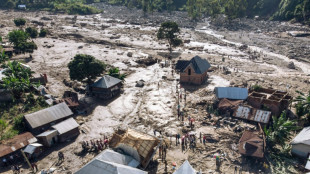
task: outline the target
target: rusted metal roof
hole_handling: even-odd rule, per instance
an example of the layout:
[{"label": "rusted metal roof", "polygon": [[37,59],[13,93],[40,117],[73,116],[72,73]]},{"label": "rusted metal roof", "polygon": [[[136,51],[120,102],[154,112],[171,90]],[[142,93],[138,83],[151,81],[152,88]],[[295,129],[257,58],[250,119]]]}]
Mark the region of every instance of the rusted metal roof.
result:
[{"label": "rusted metal roof", "polygon": [[264,156],[264,143],[265,143],[264,139],[263,134],[256,131],[245,131],[239,141],[239,148],[238,146],[239,153],[240,153],[246,156],[250,156],[254,157],[263,158]]},{"label": "rusted metal roof", "polygon": [[266,124],[270,121],[271,113],[270,111],[259,110],[257,109],[244,106],[238,106],[238,107],[235,111],[233,115],[234,116],[240,118],[249,120],[257,122]]},{"label": "rusted metal roof", "polygon": [[218,105],[218,108],[221,110],[233,109],[235,108],[243,102],[242,100],[237,100],[235,101],[229,100],[225,98],[223,100],[222,98]]},{"label": "rusted metal roof", "polygon": [[69,116],[73,114],[72,112],[66,104],[65,102],[58,104],[48,108],[38,111],[34,113],[28,114],[24,116],[25,118],[32,128],[36,128],[52,122]]},{"label": "rusted metal roof", "polygon": [[0,144],[0,157],[1,157],[5,156],[22,148],[28,145],[29,144],[37,142],[37,139],[29,132],[27,132],[22,134],[14,136],[13,138],[6,141],[2,142],[2,144]]},{"label": "rusted metal roof", "polygon": [[79,124],[72,118],[70,118],[57,124],[51,127],[58,131],[59,134],[63,134],[80,126],[79,125]]}]

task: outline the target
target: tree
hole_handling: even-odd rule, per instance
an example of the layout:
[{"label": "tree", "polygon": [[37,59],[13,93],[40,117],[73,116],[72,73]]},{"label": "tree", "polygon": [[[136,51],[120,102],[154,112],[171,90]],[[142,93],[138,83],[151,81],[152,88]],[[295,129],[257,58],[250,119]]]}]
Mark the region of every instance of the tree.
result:
[{"label": "tree", "polygon": [[81,81],[83,82],[86,78],[86,82],[89,84],[92,83],[92,80],[99,76],[103,73],[105,69],[105,65],[104,63],[100,61],[95,59],[93,56],[84,54],[77,54],[74,58],[68,65],[70,78],[72,80],[76,80]]},{"label": "tree", "polygon": [[126,76],[125,74],[120,74],[120,72],[118,68],[110,68],[108,74],[113,77],[117,78],[121,80],[124,80]]},{"label": "tree", "polygon": [[31,38],[36,38],[38,36],[38,32],[36,28],[28,27],[29,28],[25,28],[27,29],[25,30]]},{"label": "tree", "polygon": [[48,30],[43,28],[40,30],[39,37],[46,37],[46,36],[48,32]]},{"label": "tree", "polygon": [[280,147],[284,147],[286,143],[286,142],[290,137],[292,133],[292,131],[299,129],[298,128],[296,125],[296,121],[294,121],[287,119],[286,114],[284,111],[279,118],[275,116],[272,117],[273,121],[271,126],[270,126],[268,130],[265,126],[264,131],[266,135],[266,140],[267,144],[270,148],[274,148],[276,145],[277,144],[282,146]]},{"label": "tree", "polygon": [[16,18],[18,19],[14,19],[14,22],[16,26],[24,26],[26,24],[26,20],[22,18]]},{"label": "tree", "polygon": [[225,4],[225,13],[227,16],[229,20],[236,19],[234,18],[244,17],[247,7],[247,1],[245,0],[227,0]]},{"label": "tree", "polygon": [[8,37],[10,42],[13,43],[15,49],[16,49],[22,52],[22,53],[31,52],[29,53],[33,52],[33,50],[37,49],[37,45],[32,41],[33,42],[28,42],[29,36],[30,35],[22,30],[14,30],[10,32],[9,31]]},{"label": "tree", "polygon": [[[1,46],[0,47],[0,63],[2,63],[6,61],[7,59],[8,61],[8,58],[5,53],[5,52]],[[0,35],[0,42],[2,42],[2,38]]]},{"label": "tree", "polygon": [[3,120],[0,119],[0,140],[2,140],[3,133],[7,126],[7,123]]},{"label": "tree", "polygon": [[168,50],[169,48],[170,55],[172,52],[172,47],[174,47],[178,46],[182,44],[182,40],[178,38],[178,33],[179,35],[180,31],[178,24],[175,22],[168,22],[170,21],[162,23],[160,28],[157,34],[157,38],[160,40],[165,39],[168,41],[169,46]]},{"label": "tree", "polygon": [[6,77],[2,79],[3,81],[2,87],[10,91],[14,98],[15,99],[19,99],[25,92],[29,91],[29,90],[34,84],[30,82],[30,78],[34,72],[32,71],[28,68],[22,67],[20,63],[15,61],[11,62],[8,62],[7,67],[7,71],[5,71],[5,73]]}]

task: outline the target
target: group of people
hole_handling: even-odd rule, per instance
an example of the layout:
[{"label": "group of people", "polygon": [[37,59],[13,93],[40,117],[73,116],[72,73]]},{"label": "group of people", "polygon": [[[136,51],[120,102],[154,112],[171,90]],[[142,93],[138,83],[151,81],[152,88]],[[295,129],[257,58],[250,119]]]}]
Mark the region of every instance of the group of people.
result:
[{"label": "group of people", "polygon": [[108,148],[109,142],[108,136],[107,138],[105,135],[103,139],[100,139],[102,138],[96,140],[84,141],[82,143],[82,147],[85,152],[85,150],[94,151],[101,151],[107,148]]}]

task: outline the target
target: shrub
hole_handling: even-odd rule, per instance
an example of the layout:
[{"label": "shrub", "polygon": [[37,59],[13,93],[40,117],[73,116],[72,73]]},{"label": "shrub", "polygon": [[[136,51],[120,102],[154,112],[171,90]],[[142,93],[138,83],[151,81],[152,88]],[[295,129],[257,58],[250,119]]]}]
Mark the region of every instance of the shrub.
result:
[{"label": "shrub", "polygon": [[18,131],[21,132],[23,132],[25,130],[25,126],[23,118],[23,115],[20,115],[16,116],[13,120],[13,128]]},{"label": "shrub", "polygon": [[40,30],[39,37],[46,37],[46,36],[48,32],[48,30],[43,28]]},{"label": "shrub", "polygon": [[18,19],[14,19],[14,22],[16,26],[24,26],[26,24],[26,20],[22,18],[16,18]]},{"label": "shrub", "polygon": [[26,33],[28,33],[31,38],[36,38],[38,36],[38,32],[36,28],[28,27],[27,29],[26,27],[26,31],[25,29]]}]

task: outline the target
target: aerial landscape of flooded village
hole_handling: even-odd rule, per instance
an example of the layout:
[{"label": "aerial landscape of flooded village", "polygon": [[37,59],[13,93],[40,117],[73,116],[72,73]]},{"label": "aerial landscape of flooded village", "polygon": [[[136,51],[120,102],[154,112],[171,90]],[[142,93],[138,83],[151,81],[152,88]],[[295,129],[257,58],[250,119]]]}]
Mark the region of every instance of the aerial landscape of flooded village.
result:
[{"label": "aerial landscape of flooded village", "polygon": [[[0,0],[0,173],[108,174],[161,174],[254,173],[310,173],[310,81],[310,0],[296,1],[275,0],[273,11],[267,12],[253,5],[256,1],[266,8],[272,5],[266,0],[229,0],[224,2],[215,0],[166,0],[118,0],[86,1],[76,0],[60,2]],[[290,18],[280,18],[283,9],[293,14]],[[303,8],[299,15],[291,12],[289,7]]]}]

